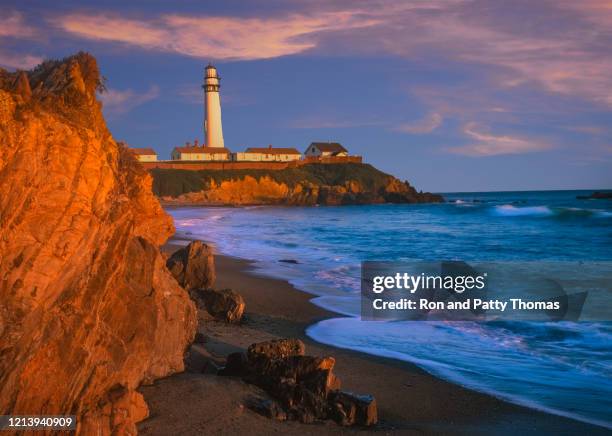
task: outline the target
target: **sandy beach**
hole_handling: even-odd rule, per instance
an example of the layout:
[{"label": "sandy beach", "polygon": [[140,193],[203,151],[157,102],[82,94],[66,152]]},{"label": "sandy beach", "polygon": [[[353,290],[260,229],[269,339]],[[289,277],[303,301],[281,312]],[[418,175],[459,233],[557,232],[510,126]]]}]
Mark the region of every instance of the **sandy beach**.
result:
[{"label": "sandy beach", "polygon": [[[200,313],[198,331],[207,338],[203,344],[193,344],[186,357],[186,371],[140,388],[149,406],[150,417],[139,424],[139,431],[145,435],[230,434],[334,434],[371,432],[389,434],[557,434],[605,434],[606,430],[592,425],[514,405],[488,395],[476,392],[434,377],[412,364],[335,348],[314,342],[304,334],[305,328],[318,320],[338,316],[309,303],[310,296],[285,281],[254,274],[249,261],[217,254],[216,259],[217,278],[216,289],[231,288],[242,294],[246,302],[245,318],[241,325],[233,326],[211,320],[205,313]],[[337,362],[335,372],[341,380],[343,389],[359,393],[369,393],[376,397],[379,410],[379,425],[370,429],[341,427],[332,422],[305,424],[290,421],[278,422],[259,415],[245,405],[251,397],[266,397],[264,392],[237,379],[215,375],[216,367],[222,365],[228,353],[244,350],[252,343],[282,337],[298,337],[306,343],[307,354],[335,356]],[[169,253],[179,248],[176,241],[170,241],[163,249]]]}]

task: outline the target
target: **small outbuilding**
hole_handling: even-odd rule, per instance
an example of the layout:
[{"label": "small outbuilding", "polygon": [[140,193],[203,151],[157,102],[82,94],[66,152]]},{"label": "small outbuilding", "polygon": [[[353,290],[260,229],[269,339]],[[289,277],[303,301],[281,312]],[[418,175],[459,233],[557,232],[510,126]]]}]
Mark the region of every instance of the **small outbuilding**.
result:
[{"label": "small outbuilding", "polygon": [[276,161],[279,162],[285,162],[298,160],[301,158],[301,154],[296,148],[287,148],[273,147],[270,145],[267,147],[263,147],[259,148],[255,147],[251,148],[247,148],[245,152],[238,152],[233,154],[233,161],[249,161],[272,162]]},{"label": "small outbuilding", "polygon": [[151,148],[130,148],[131,151],[135,154],[137,159],[142,162],[150,162],[157,161],[158,156],[156,152]]},{"label": "small outbuilding", "polygon": [[305,152],[305,157],[344,157],[348,156],[348,152],[340,143],[334,142],[312,142],[308,147]]},{"label": "small outbuilding", "polygon": [[184,146],[174,148],[171,155],[172,160],[193,161],[230,161],[230,152],[227,148],[221,147],[213,147],[199,146],[197,142],[193,145],[188,143]]}]

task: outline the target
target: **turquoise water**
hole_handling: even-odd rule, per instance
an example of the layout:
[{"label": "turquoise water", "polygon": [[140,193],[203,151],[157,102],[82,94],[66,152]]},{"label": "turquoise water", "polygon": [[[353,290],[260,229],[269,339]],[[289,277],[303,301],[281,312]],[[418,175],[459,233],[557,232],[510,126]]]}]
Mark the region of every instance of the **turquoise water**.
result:
[{"label": "turquoise water", "polygon": [[[446,194],[448,203],[436,205],[389,205],[321,207],[182,208],[170,210],[179,234],[212,241],[222,253],[256,260],[260,272],[286,279],[299,288],[315,295],[314,303],[339,314],[338,318],[326,320],[309,327],[307,333],[319,342],[416,363],[437,376],[518,403],[612,428],[612,324],[599,322],[559,323],[497,322],[482,323],[452,322],[366,322],[359,319],[359,286],[360,262],[364,260],[408,260],[557,261],[612,261],[612,200],[576,200],[581,191],[554,191],[547,192],[460,193]],[[294,259],[298,264],[277,262],[282,259]]]}]

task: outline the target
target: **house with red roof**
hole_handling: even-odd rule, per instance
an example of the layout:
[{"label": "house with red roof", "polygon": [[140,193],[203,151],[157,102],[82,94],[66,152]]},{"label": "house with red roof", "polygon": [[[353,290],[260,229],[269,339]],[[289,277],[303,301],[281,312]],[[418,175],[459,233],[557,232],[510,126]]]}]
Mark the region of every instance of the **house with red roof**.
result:
[{"label": "house with red roof", "polygon": [[273,147],[270,145],[267,147],[255,147],[247,148],[245,152],[241,152],[233,153],[233,161],[239,161],[264,162],[284,162],[300,160],[302,155],[296,148],[289,148]]},{"label": "house with red roof", "polygon": [[221,147],[214,147],[200,146],[196,140],[193,145],[188,142],[184,146],[176,147],[173,150],[171,156],[172,160],[191,161],[229,161],[231,158],[231,152],[227,148]]},{"label": "house with red roof", "polygon": [[335,142],[312,142],[308,147],[304,153],[305,157],[345,157],[349,155],[347,150],[339,143]]},{"label": "house with red roof", "polygon": [[133,152],[138,160],[142,162],[152,162],[158,160],[158,156],[156,152],[151,148],[129,148],[129,150]]}]

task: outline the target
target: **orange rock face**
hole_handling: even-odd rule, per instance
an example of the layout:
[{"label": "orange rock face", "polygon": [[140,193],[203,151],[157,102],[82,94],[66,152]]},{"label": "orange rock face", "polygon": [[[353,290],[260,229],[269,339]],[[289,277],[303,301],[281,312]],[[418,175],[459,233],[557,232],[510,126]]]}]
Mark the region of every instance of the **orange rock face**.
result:
[{"label": "orange rock face", "polygon": [[[394,203],[410,203],[439,202],[444,201],[440,195],[417,192],[414,187],[391,176],[380,172],[373,167],[359,164],[373,176],[379,177],[379,181],[370,180],[365,183],[348,177],[340,177],[332,184],[303,180],[291,183],[277,180],[273,176],[274,171],[270,171],[271,175],[255,175],[245,174],[237,175],[225,174],[216,178],[229,177],[224,180],[216,180],[212,177],[196,175],[201,178],[202,190],[169,195],[164,192],[163,186],[174,184],[183,177],[192,182],[192,177],[187,177],[188,171],[170,170],[154,171],[161,200],[168,204],[185,205],[296,205],[301,206]],[[275,170],[285,174],[286,178],[296,177],[296,173],[291,174],[295,169]],[[325,172],[330,176],[335,170],[330,164]],[[317,165],[305,165],[299,169],[305,171]],[[190,183],[183,183],[184,187]]]},{"label": "orange rock face", "polygon": [[286,184],[277,182],[268,177],[263,177],[259,179],[247,175],[243,179],[235,180],[229,180],[216,184],[213,179],[210,184],[210,188],[204,191],[196,192],[183,195],[178,202],[211,204],[228,205],[273,204],[282,203],[291,193],[290,189]]},{"label": "orange rock face", "polygon": [[135,434],[135,423],[148,415],[145,402],[135,389],[141,384],[183,369],[183,353],[195,334],[196,314],[194,305],[167,270],[158,248],[173,232],[173,224],[151,192],[151,178],[122,146],[118,146],[108,131],[95,92],[102,86],[95,59],[84,53],[59,61],[48,61],[28,73],[12,74],[0,69],[0,414],[76,414],[80,434]]}]

